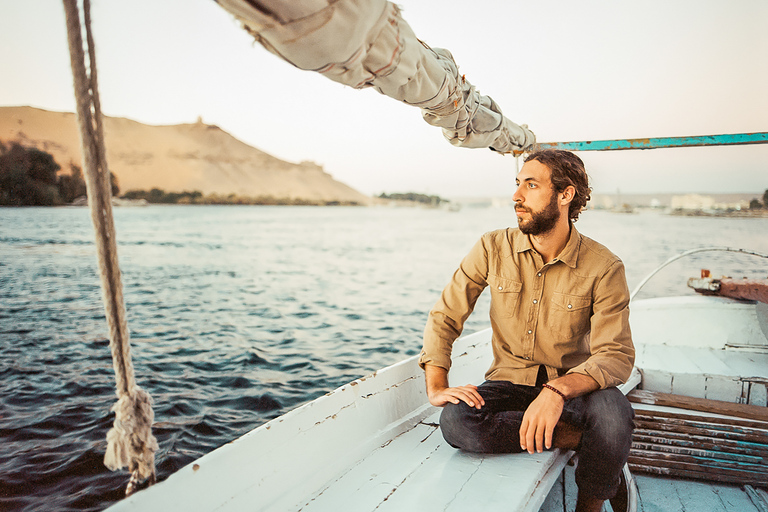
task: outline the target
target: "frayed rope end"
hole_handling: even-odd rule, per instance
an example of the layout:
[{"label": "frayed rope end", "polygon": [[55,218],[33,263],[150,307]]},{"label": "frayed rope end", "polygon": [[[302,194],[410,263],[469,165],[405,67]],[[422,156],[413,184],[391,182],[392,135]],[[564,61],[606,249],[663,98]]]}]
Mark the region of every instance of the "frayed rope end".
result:
[{"label": "frayed rope end", "polygon": [[137,386],[132,394],[122,396],[112,408],[115,413],[115,420],[112,427],[107,435],[107,447],[104,459],[105,466],[112,471],[126,468],[135,474],[141,482],[154,477],[154,455],[158,448],[156,438],[152,435],[151,428],[154,418],[154,414],[152,410],[152,401],[150,395]]}]

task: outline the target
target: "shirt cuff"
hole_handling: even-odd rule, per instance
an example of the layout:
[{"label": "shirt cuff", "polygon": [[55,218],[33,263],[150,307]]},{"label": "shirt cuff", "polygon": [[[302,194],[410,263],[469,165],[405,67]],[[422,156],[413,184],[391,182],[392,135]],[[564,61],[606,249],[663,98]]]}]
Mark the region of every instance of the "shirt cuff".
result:
[{"label": "shirt cuff", "polygon": [[423,370],[426,364],[440,367],[446,370],[450,370],[451,364],[451,358],[449,355],[439,354],[428,354],[422,349],[418,363]]},{"label": "shirt cuff", "polygon": [[585,361],[585,362],[569,370],[566,374],[577,373],[589,376],[593,378],[597,382],[601,389],[604,389],[622,384],[620,380],[612,376],[593,362]]}]

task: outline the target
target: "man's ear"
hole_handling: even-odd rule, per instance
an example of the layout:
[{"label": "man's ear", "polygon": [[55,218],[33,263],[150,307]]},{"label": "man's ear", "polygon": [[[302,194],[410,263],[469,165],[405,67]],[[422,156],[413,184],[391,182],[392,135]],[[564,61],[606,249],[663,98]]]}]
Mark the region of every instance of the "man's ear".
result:
[{"label": "man's ear", "polygon": [[561,205],[565,205],[570,203],[575,197],[576,193],[575,187],[569,184],[561,194]]}]

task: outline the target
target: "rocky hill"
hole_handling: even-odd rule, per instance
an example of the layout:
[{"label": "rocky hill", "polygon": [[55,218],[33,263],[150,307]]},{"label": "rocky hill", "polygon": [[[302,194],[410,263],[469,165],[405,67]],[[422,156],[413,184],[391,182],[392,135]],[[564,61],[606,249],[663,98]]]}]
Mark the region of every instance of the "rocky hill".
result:
[{"label": "rocky hill", "polygon": [[[123,118],[105,117],[105,132],[108,165],[118,178],[121,191],[158,188],[168,192],[199,191],[205,194],[230,195],[318,203],[369,204],[370,198],[335,180],[319,166],[313,162],[290,163],[274,157],[240,141],[216,126],[199,123],[167,126],[151,126]],[[30,107],[0,107],[0,141],[5,143],[17,141],[26,146],[32,146],[52,154],[64,172],[68,172],[70,162],[81,166],[80,146],[76,119],[73,113],[53,112]]]}]

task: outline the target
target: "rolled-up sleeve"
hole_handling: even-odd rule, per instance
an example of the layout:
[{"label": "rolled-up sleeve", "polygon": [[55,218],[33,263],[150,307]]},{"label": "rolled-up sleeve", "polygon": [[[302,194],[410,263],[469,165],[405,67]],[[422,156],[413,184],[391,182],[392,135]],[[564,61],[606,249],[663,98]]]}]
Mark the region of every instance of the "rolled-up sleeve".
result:
[{"label": "rolled-up sleeve", "polygon": [[462,261],[460,266],[430,312],[424,334],[424,342],[419,361],[419,366],[434,365],[449,370],[451,365],[451,352],[454,341],[460,336],[465,322],[472,312],[479,296],[487,285],[488,269],[488,259],[487,236],[483,236]]},{"label": "rolled-up sleeve", "polygon": [[620,385],[628,379],[634,364],[635,352],[631,337],[629,322],[629,295],[623,263],[616,260],[596,283],[595,287],[589,339],[590,355],[586,361],[571,369],[568,373],[579,373],[591,376],[603,388]]}]

